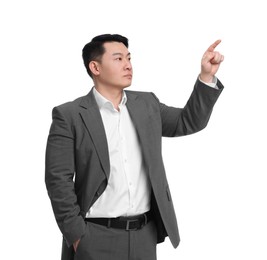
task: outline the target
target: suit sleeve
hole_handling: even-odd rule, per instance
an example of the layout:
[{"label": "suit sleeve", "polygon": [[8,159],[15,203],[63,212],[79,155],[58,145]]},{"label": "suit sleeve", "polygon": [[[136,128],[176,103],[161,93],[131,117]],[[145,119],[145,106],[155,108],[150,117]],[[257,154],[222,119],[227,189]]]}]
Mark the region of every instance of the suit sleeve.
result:
[{"label": "suit sleeve", "polygon": [[219,89],[212,88],[197,80],[195,84],[194,89],[191,95],[184,108],[178,108],[167,106],[161,103],[160,104],[160,111],[162,123],[162,135],[168,137],[182,136],[192,134],[197,132],[205,128],[208,122],[214,106],[217,100],[223,89],[223,86],[218,79],[217,85]]},{"label": "suit sleeve", "polygon": [[75,169],[74,138],[74,134],[72,133],[70,124],[63,115],[59,107],[53,109],[52,115],[53,119],[47,142],[45,168],[45,180],[47,189],[51,202],[57,223],[69,247],[78,239],[82,236],[85,231],[85,223],[83,219],[79,214],[81,209],[77,203],[77,198],[75,192],[74,181],[73,181]]}]

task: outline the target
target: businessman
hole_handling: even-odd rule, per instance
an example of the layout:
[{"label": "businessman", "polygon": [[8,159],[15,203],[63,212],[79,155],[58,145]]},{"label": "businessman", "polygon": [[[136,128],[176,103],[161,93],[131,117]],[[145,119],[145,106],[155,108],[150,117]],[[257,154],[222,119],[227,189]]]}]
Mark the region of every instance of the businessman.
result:
[{"label": "businessman", "polygon": [[[214,49],[221,41],[216,41],[206,50],[201,61],[201,69],[189,100],[183,108],[175,108],[161,103],[153,93],[124,90],[131,85],[133,74],[131,62],[131,54],[128,49],[128,39],[120,35],[105,34],[97,36],[84,46],[82,54],[85,67],[94,84],[89,94],[54,108],[52,114],[53,119],[47,142],[45,181],[57,223],[63,235],[62,260],[156,260],[156,244],[163,242],[167,235],[176,249],[180,240],[173,204],[162,160],[161,147],[162,136],[173,137],[192,134],[203,129],[207,124],[214,106],[223,88],[222,84],[215,76],[224,57]],[[177,172],[180,164],[177,160]]]}]

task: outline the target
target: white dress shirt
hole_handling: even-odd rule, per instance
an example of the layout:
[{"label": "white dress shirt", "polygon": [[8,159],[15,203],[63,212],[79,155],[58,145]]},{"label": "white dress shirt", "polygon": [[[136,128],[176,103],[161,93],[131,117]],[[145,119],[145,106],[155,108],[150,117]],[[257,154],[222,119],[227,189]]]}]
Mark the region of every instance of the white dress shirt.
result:
[{"label": "white dress shirt", "polygon": [[150,210],[151,185],[148,178],[145,170],[141,148],[136,130],[131,119],[126,106],[127,98],[126,93],[123,91],[123,96],[119,107],[119,111],[115,109],[112,103],[104,97],[94,88],[93,92],[102,117],[108,144],[110,164],[110,174],[107,186],[103,193],[88,211],[86,215],[87,218],[96,217],[108,217],[131,216],[143,213]]}]

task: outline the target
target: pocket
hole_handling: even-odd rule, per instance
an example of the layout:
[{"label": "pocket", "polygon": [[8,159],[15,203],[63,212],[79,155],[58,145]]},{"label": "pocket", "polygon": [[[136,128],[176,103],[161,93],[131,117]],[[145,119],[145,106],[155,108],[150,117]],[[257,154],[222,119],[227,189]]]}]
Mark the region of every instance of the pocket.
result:
[{"label": "pocket", "polygon": [[80,241],[77,247],[75,254],[77,254],[81,251],[83,251],[82,249],[84,248],[84,244],[87,244],[86,240],[87,241],[88,239],[88,232],[89,234],[88,230],[88,226],[86,222],[86,230],[82,237],[81,236]]}]

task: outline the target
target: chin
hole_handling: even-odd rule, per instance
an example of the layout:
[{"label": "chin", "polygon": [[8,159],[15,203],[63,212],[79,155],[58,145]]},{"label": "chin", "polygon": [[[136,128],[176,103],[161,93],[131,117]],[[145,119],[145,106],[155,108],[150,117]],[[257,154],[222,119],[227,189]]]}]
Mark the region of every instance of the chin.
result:
[{"label": "chin", "polygon": [[122,86],[123,89],[129,87],[130,87],[132,82],[127,82],[129,83],[126,83],[123,85]]}]

